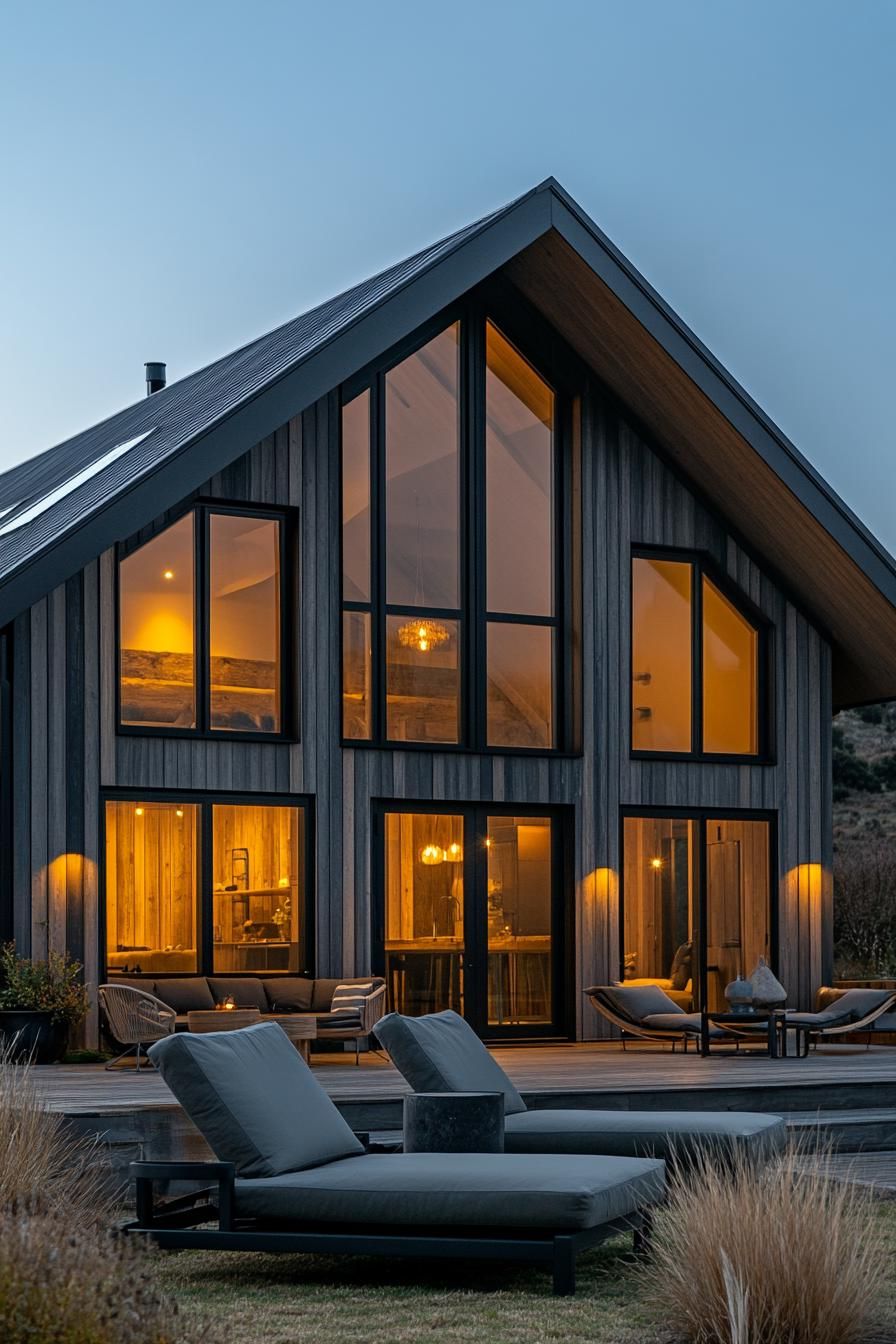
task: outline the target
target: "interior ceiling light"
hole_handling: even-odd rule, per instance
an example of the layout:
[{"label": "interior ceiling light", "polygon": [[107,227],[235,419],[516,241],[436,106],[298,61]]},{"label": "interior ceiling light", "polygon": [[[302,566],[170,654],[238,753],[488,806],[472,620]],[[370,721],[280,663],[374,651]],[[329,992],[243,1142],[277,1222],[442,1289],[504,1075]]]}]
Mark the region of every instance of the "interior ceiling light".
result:
[{"label": "interior ceiling light", "polygon": [[429,866],[439,865],[445,861],[445,852],[438,844],[428,844],[420,851],[420,859],[423,864]]},{"label": "interior ceiling light", "polygon": [[443,623],[428,617],[423,617],[406,622],[398,630],[398,640],[402,646],[416,649],[420,652],[427,652],[449,641],[451,633]]}]

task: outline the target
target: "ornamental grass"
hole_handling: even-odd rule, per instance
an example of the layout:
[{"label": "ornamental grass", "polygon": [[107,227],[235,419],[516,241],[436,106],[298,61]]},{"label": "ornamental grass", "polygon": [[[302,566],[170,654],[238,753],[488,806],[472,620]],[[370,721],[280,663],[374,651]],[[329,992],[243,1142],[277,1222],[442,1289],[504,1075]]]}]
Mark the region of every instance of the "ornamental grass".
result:
[{"label": "ornamental grass", "polygon": [[652,1254],[641,1271],[643,1284],[676,1338],[695,1344],[862,1344],[874,1335],[885,1271],[884,1252],[876,1233],[872,1191],[833,1175],[829,1153],[811,1153],[792,1143],[778,1159],[761,1168],[742,1158],[726,1164],[708,1152],[688,1172],[674,1172],[667,1204],[657,1219]]}]

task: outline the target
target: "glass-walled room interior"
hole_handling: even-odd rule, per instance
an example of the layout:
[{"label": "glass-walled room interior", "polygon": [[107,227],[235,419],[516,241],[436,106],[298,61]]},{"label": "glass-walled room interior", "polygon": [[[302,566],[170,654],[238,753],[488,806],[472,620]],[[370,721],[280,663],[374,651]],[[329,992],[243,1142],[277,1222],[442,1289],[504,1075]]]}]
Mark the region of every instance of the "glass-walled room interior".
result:
[{"label": "glass-walled room interior", "polygon": [[725,1010],[724,988],[738,976],[748,977],[760,956],[772,959],[770,822],[745,818],[629,816],[624,819],[622,954],[622,977],[627,985],[656,985],[687,1012],[705,1005],[712,1011]]},{"label": "glass-walled room interior", "polygon": [[473,808],[464,813],[385,812],[383,819],[383,923],[385,970],[392,1009],[414,1016],[451,1008],[472,1021],[478,1030],[493,1034],[548,1030],[556,1021],[555,969],[562,901],[557,874],[559,823],[555,817],[504,815]]},{"label": "glass-walled room interior", "polygon": [[306,809],[295,805],[171,801],[145,797],[105,802],[105,855],[106,967],[108,975],[136,975],[301,973],[307,965]]}]

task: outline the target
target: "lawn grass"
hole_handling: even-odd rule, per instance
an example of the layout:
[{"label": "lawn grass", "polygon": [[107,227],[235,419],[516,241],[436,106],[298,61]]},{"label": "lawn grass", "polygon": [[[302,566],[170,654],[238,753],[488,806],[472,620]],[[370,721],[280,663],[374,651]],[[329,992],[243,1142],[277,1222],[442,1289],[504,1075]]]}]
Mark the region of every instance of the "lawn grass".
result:
[{"label": "lawn grass", "polygon": [[[679,1338],[640,1284],[628,1238],[619,1238],[580,1258],[576,1297],[554,1299],[549,1271],[494,1262],[425,1262],[201,1252],[158,1255],[160,1285],[175,1298],[186,1317],[203,1318],[226,1344],[357,1344],[358,1339],[375,1337],[390,1344],[541,1344],[550,1341],[586,1344],[669,1344]],[[878,1341],[896,1340],[896,1201],[881,1201],[874,1205],[875,1224],[889,1247],[887,1282],[882,1287]]]}]

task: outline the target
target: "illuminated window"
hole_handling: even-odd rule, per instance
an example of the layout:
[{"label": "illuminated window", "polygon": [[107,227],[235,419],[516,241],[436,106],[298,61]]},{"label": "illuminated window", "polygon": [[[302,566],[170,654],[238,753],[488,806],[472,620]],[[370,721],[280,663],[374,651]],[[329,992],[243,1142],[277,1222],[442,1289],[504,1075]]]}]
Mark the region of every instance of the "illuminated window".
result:
[{"label": "illuminated window", "polygon": [[106,972],[108,976],[247,975],[302,974],[308,972],[309,915],[306,807],[294,802],[237,803],[137,796],[105,803]]},{"label": "illuminated window", "polygon": [[760,674],[763,658],[763,627],[745,614],[702,569],[699,561],[642,555],[632,561],[632,673],[631,728],[633,750],[664,754],[759,755],[762,749]]},{"label": "illuminated window", "polygon": [[345,400],[342,412],[342,463],[343,737],[350,739],[551,751],[559,745],[556,668],[561,644],[556,592],[560,538],[556,480],[557,394],[497,326],[480,314],[453,322]]},{"label": "illuminated window", "polygon": [[289,632],[283,629],[283,570],[286,522],[282,516],[199,506],[120,560],[120,688],[121,724],[149,730],[276,734],[286,731],[289,705],[284,695],[283,672]]}]

